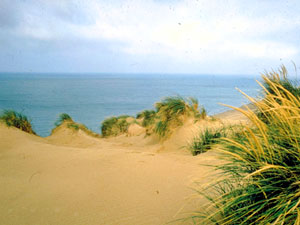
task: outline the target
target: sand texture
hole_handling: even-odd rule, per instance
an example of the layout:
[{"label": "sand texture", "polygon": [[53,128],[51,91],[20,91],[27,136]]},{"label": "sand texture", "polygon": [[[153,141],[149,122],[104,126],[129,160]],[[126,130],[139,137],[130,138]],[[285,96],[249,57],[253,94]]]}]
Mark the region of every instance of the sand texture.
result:
[{"label": "sand texture", "polygon": [[[7,225],[115,225],[120,224],[124,225],[163,224],[186,216],[186,212],[196,210],[202,203],[193,198],[194,192],[191,188],[196,179],[204,183],[213,172],[212,168],[200,164],[217,164],[216,153],[212,151],[193,157],[188,150],[184,148],[196,133],[207,125],[188,121],[180,128],[164,143],[159,142],[155,137],[145,137],[143,130],[137,127],[131,127],[130,135],[104,139],[92,137],[84,133],[65,128],[58,129],[50,136],[46,138],[41,138],[1,124],[0,126],[0,224]],[[228,118],[233,119],[232,115],[227,113]],[[190,221],[182,224],[190,224]]]}]

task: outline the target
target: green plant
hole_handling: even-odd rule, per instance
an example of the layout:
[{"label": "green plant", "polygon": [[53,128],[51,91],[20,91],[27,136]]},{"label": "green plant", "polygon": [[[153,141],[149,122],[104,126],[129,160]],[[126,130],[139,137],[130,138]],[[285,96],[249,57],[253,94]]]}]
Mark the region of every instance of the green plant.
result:
[{"label": "green plant", "polygon": [[231,138],[224,138],[223,147],[221,151],[223,164],[216,166],[219,172],[220,176],[217,182],[213,182],[207,189],[201,191],[211,202],[210,206],[205,207],[206,211],[196,214],[194,218],[205,218],[202,224],[208,221],[219,224],[299,224],[300,220],[300,124],[300,99],[287,89],[282,83],[265,76],[263,78],[272,91],[265,90],[265,96],[263,101],[256,101],[249,97],[260,111],[264,113],[265,119],[260,118],[255,111],[234,108],[247,116],[251,123],[250,125],[245,125],[240,134]]},{"label": "green plant", "polygon": [[56,122],[55,123],[56,128],[58,126],[59,126],[66,121],[72,122],[73,121],[71,117],[67,114],[65,113],[61,113],[63,114],[60,114]]},{"label": "green plant", "polygon": [[199,136],[195,137],[191,143],[189,144],[188,148],[194,156],[205,152],[211,149],[212,145],[219,143],[221,138],[226,136],[225,130],[224,128],[216,129],[210,129],[206,128],[204,131],[200,132]]},{"label": "green plant", "polygon": [[[66,125],[68,126],[66,127],[71,128],[77,130],[81,129],[80,128],[80,125],[75,123],[70,123]],[[86,128],[85,125],[84,127]]]},{"label": "green plant", "polygon": [[102,122],[101,127],[101,129],[103,137],[116,136],[127,132],[128,130],[128,128],[131,123],[127,122],[127,119],[130,117],[128,116],[121,116],[117,117],[112,117],[108,118]]},{"label": "green plant", "polygon": [[[263,79],[262,85],[265,93],[273,95],[278,96],[284,97],[286,99],[290,99],[291,96],[299,98],[300,96],[300,89],[295,81],[292,81],[288,79],[288,74],[286,69],[283,65],[278,71],[279,72],[274,71],[267,73],[262,77]],[[263,108],[259,110],[257,110],[257,114],[264,122],[268,122],[269,115],[269,111]],[[277,98],[276,101],[279,105],[282,102],[280,98]],[[267,106],[268,108],[268,99],[263,99]],[[280,88],[277,88],[279,84]]]},{"label": "green plant", "polygon": [[156,113],[154,110],[145,110],[137,114],[136,118],[139,119],[143,119],[142,122],[142,126],[144,127],[148,127],[154,124],[155,123]]},{"label": "green plant", "polygon": [[0,120],[2,120],[6,125],[10,127],[11,126],[15,127],[24,131],[31,134],[36,134],[32,128],[32,126],[29,120],[26,116],[21,113],[17,112],[13,110],[4,110],[2,114],[0,116]]},{"label": "green plant", "polygon": [[81,130],[85,132],[87,134],[94,137],[100,137],[100,135],[94,132],[89,129],[83,124],[74,122],[72,118],[68,114],[64,113],[63,113],[59,115],[59,117],[55,123],[56,128],[52,129],[52,134],[57,127],[59,127],[64,124],[66,124],[67,128],[73,129],[73,130],[77,131]]},{"label": "green plant", "polygon": [[183,122],[186,117],[205,118],[206,116],[206,111],[202,107],[200,112],[198,108],[198,100],[194,98],[188,98],[186,99],[182,97],[178,96],[176,97],[168,97],[164,99],[160,102],[156,103],[155,108],[156,106],[156,113],[158,120],[155,127],[154,131],[162,138],[169,136],[172,132],[171,129],[179,126],[183,124]]}]

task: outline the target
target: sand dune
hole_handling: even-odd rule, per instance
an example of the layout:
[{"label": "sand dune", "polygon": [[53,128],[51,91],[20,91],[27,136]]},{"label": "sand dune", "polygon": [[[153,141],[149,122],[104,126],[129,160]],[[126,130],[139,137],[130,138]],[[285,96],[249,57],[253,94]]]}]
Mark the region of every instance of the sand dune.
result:
[{"label": "sand dune", "polygon": [[143,134],[133,130],[131,135],[105,139],[91,137],[83,132],[78,132],[63,127],[47,138],[42,138],[28,134],[17,129],[0,125],[0,201],[0,224],[7,225],[64,225],[135,224],[165,224],[176,219],[186,216],[185,212],[193,211],[201,206],[201,202],[188,200],[195,193],[190,189],[195,179],[206,181],[206,177],[213,172],[211,168],[199,164],[214,164],[218,161],[213,150],[195,157],[190,154],[184,147],[187,141],[192,138],[199,128],[199,124],[188,121],[184,126],[175,131],[169,140],[163,143],[152,137],[145,138]]}]

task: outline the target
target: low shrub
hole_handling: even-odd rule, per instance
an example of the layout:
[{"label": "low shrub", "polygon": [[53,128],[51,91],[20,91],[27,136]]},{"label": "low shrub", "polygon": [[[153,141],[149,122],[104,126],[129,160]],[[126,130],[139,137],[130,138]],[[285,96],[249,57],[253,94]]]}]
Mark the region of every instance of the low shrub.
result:
[{"label": "low shrub", "polygon": [[[127,133],[129,125],[132,123],[130,122],[128,122],[128,118],[132,118],[133,117],[128,116],[120,116],[118,117],[111,117],[104,120],[101,125],[102,136],[104,137],[115,136],[122,134]],[[133,118],[133,122],[134,122],[134,118]]]}]

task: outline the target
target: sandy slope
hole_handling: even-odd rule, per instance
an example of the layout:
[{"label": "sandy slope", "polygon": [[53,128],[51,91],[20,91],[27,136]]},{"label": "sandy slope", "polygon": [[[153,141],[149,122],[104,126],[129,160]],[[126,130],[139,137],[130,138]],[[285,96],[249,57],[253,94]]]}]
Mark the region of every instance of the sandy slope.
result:
[{"label": "sandy slope", "polygon": [[69,129],[62,129],[47,138],[40,138],[0,124],[0,224],[7,225],[78,225],[121,224],[135,225],[150,224],[164,224],[168,222],[185,216],[184,212],[195,210],[202,203],[188,198],[195,193],[189,188],[196,178],[205,181],[204,177],[213,172],[210,168],[198,164],[217,164],[214,151],[212,151],[193,158],[187,150],[180,148],[185,145],[188,138],[193,136],[197,129],[195,123],[189,122],[181,128],[166,142],[162,145],[153,138],[146,138],[142,135],[127,137],[122,136],[109,139],[100,139],[91,137],[82,132],[74,132]]}]

